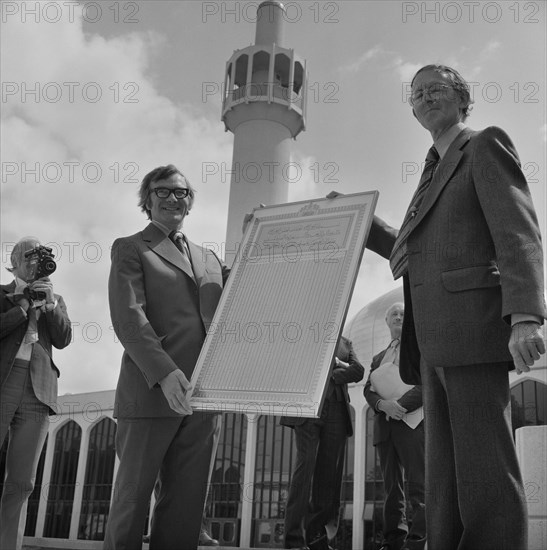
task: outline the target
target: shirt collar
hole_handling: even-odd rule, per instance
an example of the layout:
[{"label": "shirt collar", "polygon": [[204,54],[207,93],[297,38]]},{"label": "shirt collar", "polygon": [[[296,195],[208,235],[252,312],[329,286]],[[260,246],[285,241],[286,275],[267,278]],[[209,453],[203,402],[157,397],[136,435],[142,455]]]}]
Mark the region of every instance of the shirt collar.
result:
[{"label": "shirt collar", "polygon": [[23,289],[27,287],[28,283],[19,277],[15,275],[15,282],[16,288],[15,286],[14,294],[18,294],[22,293]]},{"label": "shirt collar", "polygon": [[[173,231],[160,222],[159,222],[155,220],[151,220],[152,225],[153,224],[157,227],[168,237],[172,232]],[[176,230],[182,233],[181,229]]]},{"label": "shirt collar", "polygon": [[444,156],[452,143],[463,129],[467,126],[462,122],[458,122],[451,127],[439,137],[437,141],[435,141],[434,145],[438,153],[441,160]]}]

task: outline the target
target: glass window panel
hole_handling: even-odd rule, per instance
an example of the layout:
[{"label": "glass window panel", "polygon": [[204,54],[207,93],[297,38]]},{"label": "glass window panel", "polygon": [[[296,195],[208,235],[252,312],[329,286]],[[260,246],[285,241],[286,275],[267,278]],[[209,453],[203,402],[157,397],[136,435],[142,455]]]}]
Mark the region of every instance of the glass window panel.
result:
[{"label": "glass window panel", "polygon": [[91,430],[87,457],[82,504],[78,533],[78,539],[95,540],[104,540],[104,532],[109,510],[112,488],[115,458],[115,445],[116,423],[109,418],[104,418],[95,425]]},{"label": "glass window panel", "polygon": [[49,491],[45,522],[44,536],[54,538],[68,538],[72,511],[81,439],[81,428],[73,421],[69,421],[58,431],[55,440],[54,456]]}]

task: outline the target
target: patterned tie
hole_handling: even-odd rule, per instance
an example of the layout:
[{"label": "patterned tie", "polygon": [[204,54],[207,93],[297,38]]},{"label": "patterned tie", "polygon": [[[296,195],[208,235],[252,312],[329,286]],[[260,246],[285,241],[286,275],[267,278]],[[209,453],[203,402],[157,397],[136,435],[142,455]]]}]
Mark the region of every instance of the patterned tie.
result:
[{"label": "patterned tie", "polygon": [[192,266],[190,260],[189,253],[183,234],[179,231],[172,231],[169,236],[169,237],[181,253],[183,263],[187,268],[193,277],[193,271]]},{"label": "patterned tie", "polygon": [[402,276],[408,269],[407,240],[409,234],[414,225],[413,222],[424,199],[433,177],[434,173],[439,161],[439,156],[437,151],[433,145],[429,150],[426,157],[424,169],[417,189],[411,201],[393,248],[390,258],[390,266],[395,280]]},{"label": "patterned tie", "polygon": [[38,312],[34,306],[30,306],[27,311],[28,323],[27,330],[24,337],[23,343],[28,344],[32,344],[38,341]]},{"label": "patterned tie", "polygon": [[395,365],[399,366],[399,348],[400,340],[397,338],[390,343],[390,345],[386,351],[382,360],[381,363],[382,364],[389,362],[393,363]]}]

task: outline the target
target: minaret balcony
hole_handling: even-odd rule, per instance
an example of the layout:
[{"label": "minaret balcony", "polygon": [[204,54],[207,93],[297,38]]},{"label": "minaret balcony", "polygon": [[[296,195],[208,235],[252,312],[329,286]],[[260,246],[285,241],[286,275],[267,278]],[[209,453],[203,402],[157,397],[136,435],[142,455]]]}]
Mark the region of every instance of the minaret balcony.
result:
[{"label": "minaret balcony", "polygon": [[243,103],[260,102],[277,103],[282,105],[286,105],[288,109],[294,109],[300,115],[304,116],[304,95],[300,93],[295,93],[290,87],[275,83],[250,83],[238,88],[229,91],[225,97],[223,104],[223,115],[235,106]]}]

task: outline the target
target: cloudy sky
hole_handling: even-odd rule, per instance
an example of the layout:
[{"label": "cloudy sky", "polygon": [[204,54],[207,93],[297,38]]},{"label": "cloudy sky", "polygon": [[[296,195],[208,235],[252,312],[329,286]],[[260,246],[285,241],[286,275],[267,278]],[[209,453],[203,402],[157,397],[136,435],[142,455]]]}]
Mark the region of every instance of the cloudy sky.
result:
[{"label": "cloudy sky", "polygon": [[[57,253],[58,269],[52,278],[56,291],[64,296],[74,328],[73,344],[55,355],[61,370],[60,393],[113,389],[116,383],[122,349],[112,332],[106,300],[110,245],[116,237],[140,231],[148,223],[136,205],[136,188],[144,175],[159,164],[176,163],[199,189],[197,203],[185,226],[191,241],[223,243],[226,225],[233,136],[225,131],[220,115],[224,66],[234,50],[254,42],[256,1],[109,1],[93,2],[2,2],[1,265],[7,268],[12,245],[23,235],[37,235]],[[544,236],[546,232],[545,150],[546,146],[546,43],[544,2],[417,2],[357,1],[286,1],[285,44],[307,60],[309,104],[306,130],[293,142],[292,161],[298,163],[302,176],[290,186],[290,201],[321,197],[333,189],[348,193],[379,189],[378,215],[398,226],[419,178],[419,167],[432,140],[413,118],[406,99],[409,81],[417,68],[433,61],[455,66],[472,85],[475,106],[468,125],[477,130],[493,124],[505,129],[516,145],[530,185]],[[347,318],[378,296],[395,287],[385,262],[366,251]],[[10,282],[12,276],[2,268],[2,284]],[[219,166],[216,175],[210,175],[210,166]]]}]

